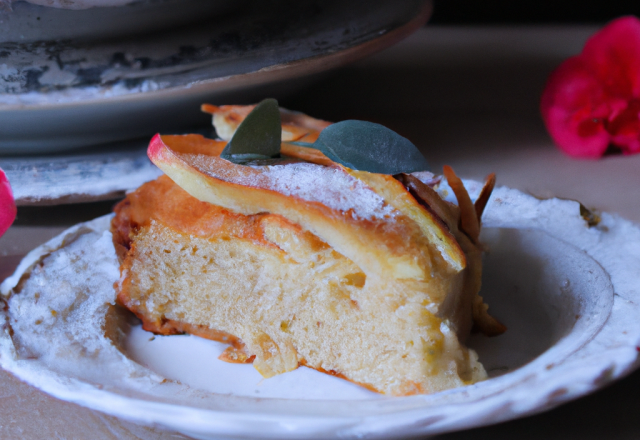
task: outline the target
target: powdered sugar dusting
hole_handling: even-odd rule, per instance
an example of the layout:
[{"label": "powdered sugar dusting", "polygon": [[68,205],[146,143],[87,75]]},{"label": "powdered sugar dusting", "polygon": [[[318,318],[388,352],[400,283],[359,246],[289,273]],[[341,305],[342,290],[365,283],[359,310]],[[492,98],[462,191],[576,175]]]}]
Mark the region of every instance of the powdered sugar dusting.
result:
[{"label": "powdered sugar dusting", "polygon": [[331,209],[343,212],[349,212],[354,218],[367,220],[378,219],[389,219],[400,213],[385,202],[385,200],[364,183],[340,169],[308,163],[291,163],[262,166],[249,166],[246,173],[239,173],[235,167],[231,169],[227,168],[222,169],[215,163],[221,159],[203,155],[188,155],[184,154],[183,159],[207,175],[236,184],[275,191],[288,196],[299,198],[306,201],[320,203]]},{"label": "powdered sugar dusting", "polygon": [[353,211],[355,217],[367,219],[374,218],[387,218],[395,215],[395,210],[385,202],[383,198],[357,179],[336,168],[329,168],[318,165],[305,163],[298,164],[267,166],[264,174],[270,181],[269,187],[283,194],[321,203],[330,208],[341,211]]},{"label": "powdered sugar dusting", "polygon": [[435,186],[439,184],[442,180],[442,176],[440,175],[437,176],[432,173],[428,171],[421,171],[417,172],[409,173],[414,177],[415,177],[423,183],[433,188]]}]

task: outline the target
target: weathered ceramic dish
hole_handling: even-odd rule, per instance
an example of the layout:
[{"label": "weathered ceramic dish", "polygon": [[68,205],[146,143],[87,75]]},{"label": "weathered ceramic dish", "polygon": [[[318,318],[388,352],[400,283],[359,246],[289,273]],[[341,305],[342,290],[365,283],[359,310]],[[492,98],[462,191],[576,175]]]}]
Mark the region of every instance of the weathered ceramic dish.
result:
[{"label": "weathered ceramic dish", "polygon": [[[270,85],[268,96],[282,95],[295,86],[291,80],[334,68],[388,47],[406,37],[425,23],[431,12],[431,0],[371,0],[364,9],[360,3],[339,1],[307,2],[278,0],[267,2],[254,2],[251,8],[241,8],[241,13],[215,15],[207,20],[204,11],[201,20],[182,27],[163,29],[123,38],[101,39],[88,34],[84,37],[25,42],[0,41],[0,134],[0,154],[41,153],[151,136],[157,132],[178,130],[206,122],[207,118],[197,110],[202,102],[250,102],[262,99],[267,93],[259,87]],[[93,9],[71,11],[50,9],[65,16],[72,14],[105,14]],[[60,26],[50,32],[81,32],[77,26]],[[110,10],[145,7],[146,2],[137,2]],[[98,32],[99,26],[88,28],[87,32]],[[208,8],[213,8],[219,2],[210,0]],[[118,26],[124,27],[132,14]],[[188,5],[199,0],[185,0]],[[109,26],[103,32],[117,29]]]},{"label": "weathered ceramic dish", "polygon": [[[6,296],[26,272],[21,293],[11,296],[0,342],[0,364],[29,383],[57,397],[130,420],[168,427],[198,438],[385,438],[431,434],[488,424],[542,411],[597,389],[637,367],[640,338],[639,305],[640,227],[609,213],[585,219],[577,202],[554,199],[540,201],[515,190],[500,188],[495,191],[484,216],[484,240],[488,247],[482,292],[495,314],[510,328],[505,335],[492,339],[476,337],[470,341],[493,378],[475,385],[432,395],[392,398],[374,394],[339,379],[301,368],[265,381],[248,365],[228,365],[215,360],[222,347],[215,343],[188,336],[152,337],[110,307],[114,300],[113,284],[120,276],[108,229],[109,217],[76,226],[29,254],[1,288]],[[479,183],[465,182],[472,193],[478,192]]]},{"label": "weathered ceramic dish", "polygon": [[[123,197],[126,191],[135,189],[145,182],[155,179],[161,174],[160,170],[151,163],[147,156],[148,139],[143,139],[85,149],[69,154],[59,155],[7,157],[0,157],[0,166],[5,172],[12,185],[15,201],[18,206],[33,205],[48,205],[118,199]],[[212,135],[210,129],[208,135]]]},{"label": "weathered ceramic dish", "polygon": [[[22,2],[48,7],[50,8],[78,10],[94,8],[111,7],[121,6],[136,2],[145,1],[143,0],[23,0]],[[8,7],[17,2],[19,4],[22,0],[2,0],[2,4]]]},{"label": "weathered ceramic dish", "polygon": [[247,0],[62,0],[36,0],[20,1],[0,0],[0,43],[13,50],[26,49],[29,43],[38,42],[40,46],[46,44],[50,50],[55,50],[56,42],[73,40],[86,42],[124,37],[130,39],[149,32],[168,31],[181,26],[195,23],[236,10],[244,6]]}]

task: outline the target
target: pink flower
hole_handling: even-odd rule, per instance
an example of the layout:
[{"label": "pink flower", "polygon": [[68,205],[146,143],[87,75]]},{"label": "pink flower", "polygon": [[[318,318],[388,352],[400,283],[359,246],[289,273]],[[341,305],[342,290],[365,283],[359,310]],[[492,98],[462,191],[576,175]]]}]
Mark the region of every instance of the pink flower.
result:
[{"label": "pink flower", "polygon": [[622,17],[611,22],[588,40],[581,54],[568,59],[551,74],[541,100],[542,116],[549,132],[557,145],[569,155],[592,158],[599,158],[612,145],[626,154],[640,153],[640,21],[635,17]]},{"label": "pink flower", "polygon": [[2,236],[13,222],[16,216],[17,211],[11,188],[5,174],[1,168],[0,171],[0,236]]}]

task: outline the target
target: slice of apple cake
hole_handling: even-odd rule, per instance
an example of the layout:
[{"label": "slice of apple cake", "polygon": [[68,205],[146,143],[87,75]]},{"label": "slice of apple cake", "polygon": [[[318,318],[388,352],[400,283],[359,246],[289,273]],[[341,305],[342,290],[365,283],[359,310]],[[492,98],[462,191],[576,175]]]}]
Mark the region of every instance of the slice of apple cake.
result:
[{"label": "slice of apple cake", "polygon": [[[302,365],[344,378],[379,392],[395,395],[430,393],[482,380],[487,376],[475,353],[462,344],[473,325],[488,333],[499,333],[504,328],[488,315],[479,293],[481,269],[480,250],[477,243],[482,206],[473,206],[468,197],[456,206],[443,201],[429,185],[424,173],[389,175],[350,169],[304,146],[282,144],[282,158],[241,164],[221,158],[227,141],[206,139],[197,135],[157,136],[150,142],[149,158],[167,174],[139,188],[116,206],[111,230],[121,263],[121,279],[117,285],[119,302],[140,317],[145,329],[161,334],[189,333],[231,344],[220,358],[230,362],[251,362],[265,378],[292,370]],[[450,170],[446,170],[453,191],[466,193]],[[478,202],[485,203],[493,183],[488,184]]]}]

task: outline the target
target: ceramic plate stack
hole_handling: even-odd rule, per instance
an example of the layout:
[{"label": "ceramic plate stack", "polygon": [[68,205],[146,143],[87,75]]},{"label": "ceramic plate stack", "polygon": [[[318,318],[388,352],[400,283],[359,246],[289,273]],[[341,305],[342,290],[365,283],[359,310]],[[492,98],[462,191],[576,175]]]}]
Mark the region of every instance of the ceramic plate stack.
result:
[{"label": "ceramic plate stack", "polygon": [[[341,1],[301,2],[282,0],[263,2],[219,0],[116,0],[22,1],[0,0],[0,155],[50,152],[148,136],[158,131],[175,130],[206,121],[198,106],[204,101],[237,103],[262,97],[255,87],[300,77],[335,67],[393,44],[423,24],[431,12],[431,2],[423,0],[348,2]],[[37,2],[74,8],[70,9],[41,6]]]}]

